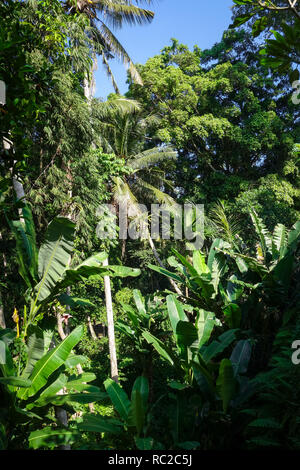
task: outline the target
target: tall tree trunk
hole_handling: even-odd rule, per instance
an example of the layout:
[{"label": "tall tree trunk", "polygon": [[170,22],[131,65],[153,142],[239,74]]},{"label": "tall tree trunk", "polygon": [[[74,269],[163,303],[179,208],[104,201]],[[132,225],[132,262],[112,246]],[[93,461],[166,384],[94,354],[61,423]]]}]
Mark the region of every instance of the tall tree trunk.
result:
[{"label": "tall tree trunk", "polygon": [[[111,376],[114,381],[118,383],[119,379],[118,374],[118,368],[117,359],[115,338],[114,323],[113,311],[111,289],[111,282],[109,276],[104,276],[105,301],[106,305],[107,318],[108,328],[109,350],[111,371]],[[85,76],[84,81],[84,94],[89,103],[93,97],[94,89],[94,70],[96,70],[97,64],[97,60],[95,56],[93,59],[92,77],[89,82],[87,75]],[[108,266],[108,257],[103,263],[104,266]],[[94,143],[91,144],[95,147]]]},{"label": "tall tree trunk", "polygon": [[97,336],[93,327],[93,325],[92,325],[90,316],[87,317],[88,325],[89,329],[93,340],[95,341],[97,340]]},{"label": "tall tree trunk", "polygon": [[[1,289],[0,290],[0,327],[4,329],[6,328],[6,324],[3,305]],[[2,264],[4,276],[4,279],[6,276],[6,259],[4,251],[3,250],[2,259]],[[0,240],[2,240],[2,235],[0,231]]]},{"label": "tall tree trunk", "polygon": [[[114,322],[112,301],[111,288],[111,284],[110,277],[106,275],[104,278],[105,300],[106,304],[107,318],[108,328],[109,348],[110,360],[111,372],[111,376],[114,381],[118,383],[119,379],[118,374],[118,367],[117,360],[115,339]],[[108,257],[103,263],[104,266],[108,266]]]}]

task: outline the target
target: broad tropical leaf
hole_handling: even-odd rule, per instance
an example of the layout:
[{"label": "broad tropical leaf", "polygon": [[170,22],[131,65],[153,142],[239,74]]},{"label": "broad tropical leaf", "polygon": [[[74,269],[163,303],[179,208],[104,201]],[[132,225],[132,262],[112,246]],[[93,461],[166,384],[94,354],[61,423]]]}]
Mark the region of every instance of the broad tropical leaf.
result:
[{"label": "broad tropical leaf", "polygon": [[126,421],[128,417],[130,406],[130,401],[125,391],[115,382],[112,379],[108,378],[104,383],[105,388],[116,410],[124,421]]},{"label": "broad tropical leaf", "polygon": [[239,340],[232,352],[231,357],[230,355],[230,360],[232,364],[235,376],[239,374],[246,374],[248,366],[251,356],[252,348],[251,344],[249,340]]},{"label": "broad tropical leaf", "polygon": [[44,242],[39,251],[39,260],[38,271],[41,280],[35,289],[36,293],[36,302],[40,302],[46,299],[51,293],[56,284],[62,277],[69,263],[73,249],[73,242],[75,226],[73,222],[66,218],[58,217],[53,220],[49,225]]},{"label": "broad tropical leaf", "polygon": [[229,359],[223,359],[220,364],[219,375],[216,384],[216,388],[222,400],[223,406],[223,411],[226,413],[231,400],[233,399],[235,393],[236,385],[234,374],[231,362]]},{"label": "broad tropical leaf", "polygon": [[71,444],[75,442],[81,436],[77,431],[73,430],[54,428],[47,427],[40,430],[31,432],[31,433],[28,439],[29,447],[33,449],[48,448],[52,449],[62,445]]},{"label": "broad tropical leaf", "polygon": [[71,332],[60,344],[51,350],[36,363],[30,378],[32,383],[31,387],[24,392],[19,393],[19,398],[24,399],[32,396],[44,386],[51,374],[59,368],[63,364],[64,364],[73,348],[80,340],[84,331],[83,326],[79,326]]},{"label": "broad tropical leaf", "polygon": [[82,422],[78,423],[78,429],[82,431],[93,432],[117,434],[121,432],[123,424],[122,422],[112,418],[108,418],[92,414],[85,414]]}]

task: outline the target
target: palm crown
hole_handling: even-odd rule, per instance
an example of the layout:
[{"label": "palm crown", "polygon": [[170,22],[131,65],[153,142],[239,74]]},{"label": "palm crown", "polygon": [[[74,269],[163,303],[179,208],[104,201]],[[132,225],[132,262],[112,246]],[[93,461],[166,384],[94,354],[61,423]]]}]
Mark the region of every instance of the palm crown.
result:
[{"label": "palm crown", "polygon": [[137,84],[142,84],[141,78],[129,55],[113,33],[110,27],[114,29],[119,28],[126,24],[132,25],[150,23],[155,15],[152,11],[139,7],[138,4],[151,4],[153,0],[135,0],[136,6],[129,0],[67,0],[64,4],[71,15],[78,12],[87,16],[89,20],[90,26],[88,34],[93,41],[96,53],[101,55],[103,63],[109,76],[111,77],[116,92],[119,92],[116,82],[109,66],[108,59],[115,56],[121,60],[128,68],[131,77]]}]

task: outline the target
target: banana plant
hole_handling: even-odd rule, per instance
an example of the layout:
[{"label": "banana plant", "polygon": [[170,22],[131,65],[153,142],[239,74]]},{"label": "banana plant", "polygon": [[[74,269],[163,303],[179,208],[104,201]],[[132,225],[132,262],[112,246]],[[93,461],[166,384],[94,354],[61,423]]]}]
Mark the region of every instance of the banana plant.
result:
[{"label": "banana plant", "polygon": [[[170,295],[166,298],[170,324],[172,329],[175,348],[168,347],[158,338],[144,330],[143,336],[154,348],[164,360],[174,367],[181,377],[181,382],[170,382],[169,386],[176,390],[182,390],[189,387],[198,389],[205,399],[207,397],[221,400],[224,412],[226,412],[230,403],[239,391],[239,376],[246,372],[251,353],[251,346],[248,340],[237,340],[238,329],[229,329],[212,341],[212,336],[215,326],[219,326],[219,322],[214,313],[199,308],[195,323],[189,321],[185,311],[186,306],[180,303],[174,295]],[[232,352],[230,357],[221,358],[230,348]],[[232,348],[233,343],[237,344]]]},{"label": "banana plant", "polygon": [[[152,349],[144,338],[142,334],[145,331],[149,331],[157,335],[166,334],[166,332],[162,330],[162,322],[167,319],[165,307],[160,300],[155,299],[153,295],[144,298],[139,290],[135,289],[133,291],[133,296],[135,307],[127,304],[123,304],[122,307],[127,317],[126,321],[118,319],[115,324],[116,330],[128,337],[133,344],[136,352],[145,358],[144,365],[146,368],[150,366],[146,358],[151,355]],[[143,373],[147,373],[146,369]]]},{"label": "banana plant", "polygon": [[16,240],[17,256],[20,274],[28,288],[26,297],[30,304],[29,310],[25,305],[24,310],[23,326],[24,330],[22,335],[26,336],[28,325],[36,323],[43,314],[46,306],[56,298],[63,304],[71,305],[82,304],[86,300],[73,298],[64,293],[67,287],[71,286],[81,281],[102,279],[106,275],[116,277],[137,276],[141,270],[122,266],[103,266],[103,261],[107,259],[107,254],[103,252],[95,254],[84,261],[76,267],[68,268],[74,247],[75,224],[70,220],[63,217],[56,217],[49,225],[43,243],[39,250],[36,243],[35,229],[31,211],[27,204],[22,209],[24,221],[14,221],[9,223]]},{"label": "banana plant", "polygon": [[293,264],[293,257],[299,245],[300,239],[300,221],[296,221],[291,230],[287,229],[283,224],[277,224],[272,233],[267,229],[262,219],[257,214],[254,209],[250,209],[250,215],[258,240],[256,246],[256,257],[245,254],[237,253],[231,249],[229,250],[224,247],[217,247],[218,250],[233,258],[236,262],[238,268],[241,273],[247,273],[248,269],[257,273],[261,280],[267,279],[270,275],[274,275],[274,279],[279,279],[286,287],[288,285]]},{"label": "banana plant", "polygon": [[148,266],[152,269],[184,285],[186,294],[183,299],[196,308],[201,308],[206,311],[213,312],[221,321],[222,317],[230,326],[239,327],[238,317],[241,313],[234,315],[236,321],[232,321],[232,311],[239,311],[238,302],[243,292],[243,287],[234,283],[237,278],[235,274],[228,275],[229,269],[225,254],[222,251],[230,248],[230,244],[220,239],[216,239],[213,243],[207,257],[199,250],[193,250],[192,259],[185,257],[173,249],[174,256],[168,258],[169,265],[175,269],[175,273],[160,267],[152,265]]},{"label": "banana plant", "polygon": [[[295,293],[293,286],[296,280],[297,258],[296,254],[300,244],[300,221],[296,222],[289,231],[283,224],[277,224],[271,234],[259,216],[251,208],[250,213],[257,236],[256,255],[236,253],[232,248],[228,249],[223,247],[216,248],[236,264],[237,271],[236,276],[232,281],[235,286],[248,291],[247,299],[243,306],[243,317],[248,321],[248,325],[256,329],[262,330],[267,328],[275,333],[281,320],[282,314],[292,304]],[[274,311],[276,314],[277,322],[274,318]]]},{"label": "banana plant", "polygon": [[148,408],[149,386],[148,381],[146,377],[140,375],[135,381],[132,388],[130,400],[124,389],[118,384],[109,378],[104,383],[105,388],[118,417],[105,417],[94,414],[86,414],[77,426],[80,431],[89,432],[105,433],[105,435],[119,435],[125,433],[130,436],[136,447],[141,450],[151,450],[155,444],[153,438],[146,436],[147,428],[147,418]]},{"label": "banana plant", "polygon": [[[53,405],[58,406],[74,412],[73,405],[77,403],[85,404],[105,399],[105,395],[98,387],[88,384],[96,378],[93,373],[84,373],[76,376],[72,371],[77,364],[85,362],[86,358],[82,356],[76,356],[72,351],[83,335],[83,326],[77,327],[60,343],[56,347],[49,349],[51,338],[50,332],[43,332],[39,327],[31,325],[28,331],[27,362],[24,368],[21,372],[20,367],[12,357],[9,345],[15,338],[16,333],[11,329],[0,330],[0,369],[1,373],[0,382],[1,397],[0,414],[0,444],[4,449],[11,445],[14,437],[18,435],[17,426],[22,426],[22,435],[26,435],[25,445],[32,448],[45,447],[51,447],[68,443],[77,436],[76,431],[64,428],[58,423],[50,412]],[[58,394],[61,390],[65,390],[65,394]],[[44,424],[48,425],[45,429]]]}]

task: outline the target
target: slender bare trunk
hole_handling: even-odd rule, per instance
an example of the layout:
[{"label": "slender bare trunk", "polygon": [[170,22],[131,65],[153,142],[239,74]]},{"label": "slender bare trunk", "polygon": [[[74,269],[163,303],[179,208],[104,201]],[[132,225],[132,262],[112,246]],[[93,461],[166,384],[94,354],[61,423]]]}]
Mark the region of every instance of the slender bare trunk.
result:
[{"label": "slender bare trunk", "polygon": [[[111,370],[111,376],[114,381],[118,383],[119,379],[118,378],[118,369],[117,360],[115,338],[114,325],[113,308],[112,303],[111,286],[110,277],[106,275],[104,278],[105,300],[106,304],[107,317],[108,327],[109,349]],[[104,266],[108,266],[108,257],[103,263]]]},{"label": "slender bare trunk", "polygon": [[[2,299],[2,294],[0,289],[0,327],[4,329],[6,328],[6,324],[3,306]],[[3,268],[4,278],[6,277],[6,264],[7,266],[6,257],[4,252],[3,250],[2,259],[2,264]],[[1,231],[0,233],[0,240],[4,239],[2,237]]]},{"label": "slender bare trunk", "polygon": [[97,340],[97,336],[94,330],[93,326],[91,322],[90,316],[87,317],[89,330],[91,334],[93,340],[95,341]]},{"label": "slender bare trunk", "polygon": [[[67,337],[67,335],[64,331],[62,318],[60,314],[58,313],[56,314],[57,318],[57,322],[58,332],[60,337],[62,341]],[[76,367],[78,374],[83,374],[83,370],[80,364],[77,364]],[[89,403],[89,408],[91,413],[95,412],[94,411],[94,407],[93,403]],[[69,330],[68,333],[69,335]]]}]

